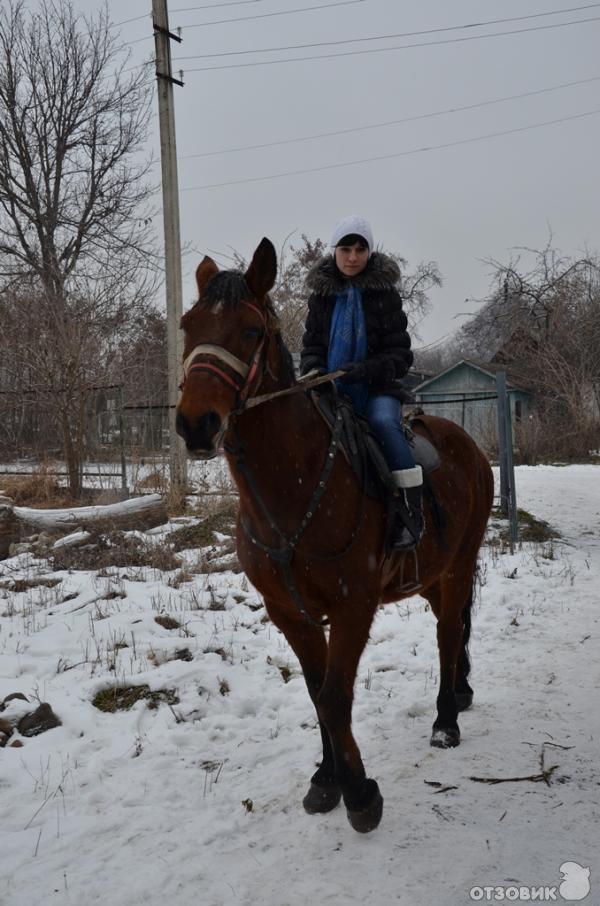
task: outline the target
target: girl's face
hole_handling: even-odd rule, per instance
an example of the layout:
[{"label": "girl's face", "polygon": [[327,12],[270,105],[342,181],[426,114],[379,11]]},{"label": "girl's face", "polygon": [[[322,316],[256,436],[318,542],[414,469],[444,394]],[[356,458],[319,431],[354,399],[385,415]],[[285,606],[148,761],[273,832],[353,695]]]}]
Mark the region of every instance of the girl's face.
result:
[{"label": "girl's face", "polygon": [[337,266],[341,273],[348,277],[352,277],[357,275],[365,269],[369,258],[369,252],[368,247],[364,246],[357,242],[350,246],[340,245],[336,246],[335,251],[335,261]]}]

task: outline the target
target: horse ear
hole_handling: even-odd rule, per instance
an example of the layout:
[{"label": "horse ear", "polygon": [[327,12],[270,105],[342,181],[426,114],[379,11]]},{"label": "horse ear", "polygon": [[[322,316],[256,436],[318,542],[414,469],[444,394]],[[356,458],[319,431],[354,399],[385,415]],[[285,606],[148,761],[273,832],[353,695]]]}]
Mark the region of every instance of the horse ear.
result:
[{"label": "horse ear", "polygon": [[245,275],[247,285],[256,298],[264,297],[274,285],[277,272],[277,260],[274,246],[269,239],[263,238],[255,251],[249,267]]},{"label": "horse ear", "polygon": [[218,267],[212,258],[205,256],[197,267],[195,276],[198,289],[199,297],[202,295],[203,291],[208,283],[218,272]]}]

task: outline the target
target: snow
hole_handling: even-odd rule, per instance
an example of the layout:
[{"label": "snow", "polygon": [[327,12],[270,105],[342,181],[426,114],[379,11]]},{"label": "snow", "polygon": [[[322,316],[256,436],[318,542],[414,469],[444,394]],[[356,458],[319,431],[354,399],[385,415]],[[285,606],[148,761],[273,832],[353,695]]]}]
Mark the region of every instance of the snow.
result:
[{"label": "snow", "polygon": [[[0,751],[0,789],[2,794],[0,904],[78,904],[210,906],[337,904],[467,905],[473,885],[559,885],[559,866],[567,859],[591,868],[592,900],[600,889],[596,836],[599,813],[597,773],[600,543],[600,472],[597,466],[517,468],[518,505],[560,529],[560,541],[524,545],[512,555],[486,545],[481,556],[482,589],[474,614],[472,645],[474,708],[459,717],[463,741],[455,751],[430,748],[438,671],[434,621],[422,598],[415,597],[379,610],[357,679],[353,725],[369,775],[377,779],[385,801],[381,826],[368,836],[353,832],[342,805],[325,816],[307,816],[300,805],[321,750],[316,721],[296,660],[283,638],[265,618],[258,596],[243,576],[228,572],[195,575],[181,584],[153,568],[52,573],[45,562],[24,553],[0,564],[0,700],[15,691],[50,703],[63,725]],[[180,702],[150,710],[144,701],[116,714],[101,713],[90,703],[97,691],[117,681],[176,691]],[[469,778],[539,775],[542,749],[545,769],[558,764],[548,784],[526,781],[487,785]],[[13,579],[55,576],[61,584],[10,591]],[[9,702],[1,718],[26,713],[33,707],[18,699]],[[171,631],[154,622],[160,612],[176,618],[182,626]],[[169,659],[186,647],[194,659]],[[197,552],[186,552],[186,563],[198,562]]]}]

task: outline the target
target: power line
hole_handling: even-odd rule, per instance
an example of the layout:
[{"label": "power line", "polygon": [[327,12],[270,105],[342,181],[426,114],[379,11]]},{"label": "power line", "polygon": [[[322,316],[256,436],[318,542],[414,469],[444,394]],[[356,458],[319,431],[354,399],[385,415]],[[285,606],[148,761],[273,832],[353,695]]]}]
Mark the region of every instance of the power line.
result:
[{"label": "power line", "polygon": [[[229,0],[229,2],[208,4],[171,10],[171,14],[176,13],[193,11],[205,9],[221,8],[230,6],[245,5],[250,3],[263,2],[263,0]],[[109,27],[114,28],[149,18],[152,14],[150,12],[111,24]]]},{"label": "power line", "polygon": [[[187,29],[211,26],[216,25],[261,19],[309,11],[325,9],[346,5],[351,5],[365,2],[365,0],[336,0],[336,2],[314,6],[293,9],[260,14],[251,16],[240,17],[231,19],[217,20],[208,22],[191,24],[184,27]],[[147,36],[130,42],[128,42],[133,45],[146,40],[151,36]]]},{"label": "power line", "polygon": [[258,2],[263,2],[263,0],[229,0],[229,2],[208,4],[206,5],[200,5],[189,7],[174,9],[170,11],[170,14],[194,11],[205,9],[228,7],[229,6],[245,5]]},{"label": "power line", "polygon": [[365,0],[336,0],[336,2],[314,6],[293,9],[266,13],[250,16],[241,17],[233,19],[217,20],[209,22],[186,25],[185,28],[188,29],[199,27],[203,27],[231,22],[238,22],[251,20],[269,18],[284,15],[307,11],[324,9],[336,7],[344,5],[351,5],[365,2]]},{"label": "power line", "polygon": [[511,36],[538,31],[554,29],[593,22],[600,21],[600,16],[584,19],[527,28],[523,29],[517,29],[480,35],[471,35],[458,38],[443,39],[438,41],[420,42],[389,47],[347,51],[340,53],[313,55],[282,59],[230,64],[186,69],[186,73],[224,70],[238,68],[246,68],[287,63],[321,60],[369,54],[381,53],[399,50],[461,43],[484,39]]},{"label": "power line", "polygon": [[109,27],[114,28],[118,27],[145,19],[147,19],[152,14],[148,13],[125,20],[120,21],[115,23],[111,23]]},{"label": "power line", "polygon": [[202,190],[206,189],[257,182],[342,168],[367,163],[393,159],[438,150],[469,144],[503,136],[510,135],[592,116],[600,113],[600,108],[543,122],[468,138],[404,151],[349,161],[257,177],[251,177],[216,183],[181,188],[181,192]]},{"label": "power line", "polygon": [[320,42],[245,50],[177,57],[177,61],[212,58],[226,56],[235,56],[289,50],[302,49],[385,40],[389,39],[413,37],[431,34],[483,27],[487,26],[540,18],[577,11],[600,7],[600,2],[586,5],[527,15],[482,21],[416,31],[346,39],[342,40]]},{"label": "power line", "polygon": [[409,116],[394,120],[354,127],[293,138],[237,147],[183,155],[179,156],[179,160],[183,160],[251,150],[255,150],[313,140],[326,137],[331,137],[374,129],[387,127],[465,111],[532,96],[590,83],[600,81],[600,76],[588,78],[503,97],[486,100],[462,106],[455,106],[437,111]]}]

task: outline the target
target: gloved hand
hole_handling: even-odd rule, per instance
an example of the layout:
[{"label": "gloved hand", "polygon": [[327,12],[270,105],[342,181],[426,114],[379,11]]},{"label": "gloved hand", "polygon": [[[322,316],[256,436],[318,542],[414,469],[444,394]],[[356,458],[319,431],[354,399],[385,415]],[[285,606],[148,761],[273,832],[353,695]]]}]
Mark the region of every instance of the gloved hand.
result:
[{"label": "gloved hand", "polygon": [[[302,382],[307,382],[323,375],[327,373],[326,368],[314,367],[301,377]],[[325,381],[311,389],[318,394],[330,392],[334,388],[334,385],[332,381]]]},{"label": "gloved hand", "polygon": [[348,363],[341,365],[339,370],[346,372],[340,379],[343,383],[354,383],[366,379],[367,375],[367,363],[365,361],[357,363]]},{"label": "gloved hand", "polygon": [[352,383],[363,380],[371,382],[384,383],[393,381],[395,377],[395,366],[393,360],[389,359],[385,359],[371,358],[358,363],[348,363],[340,367],[347,373],[341,379],[343,382]]}]

